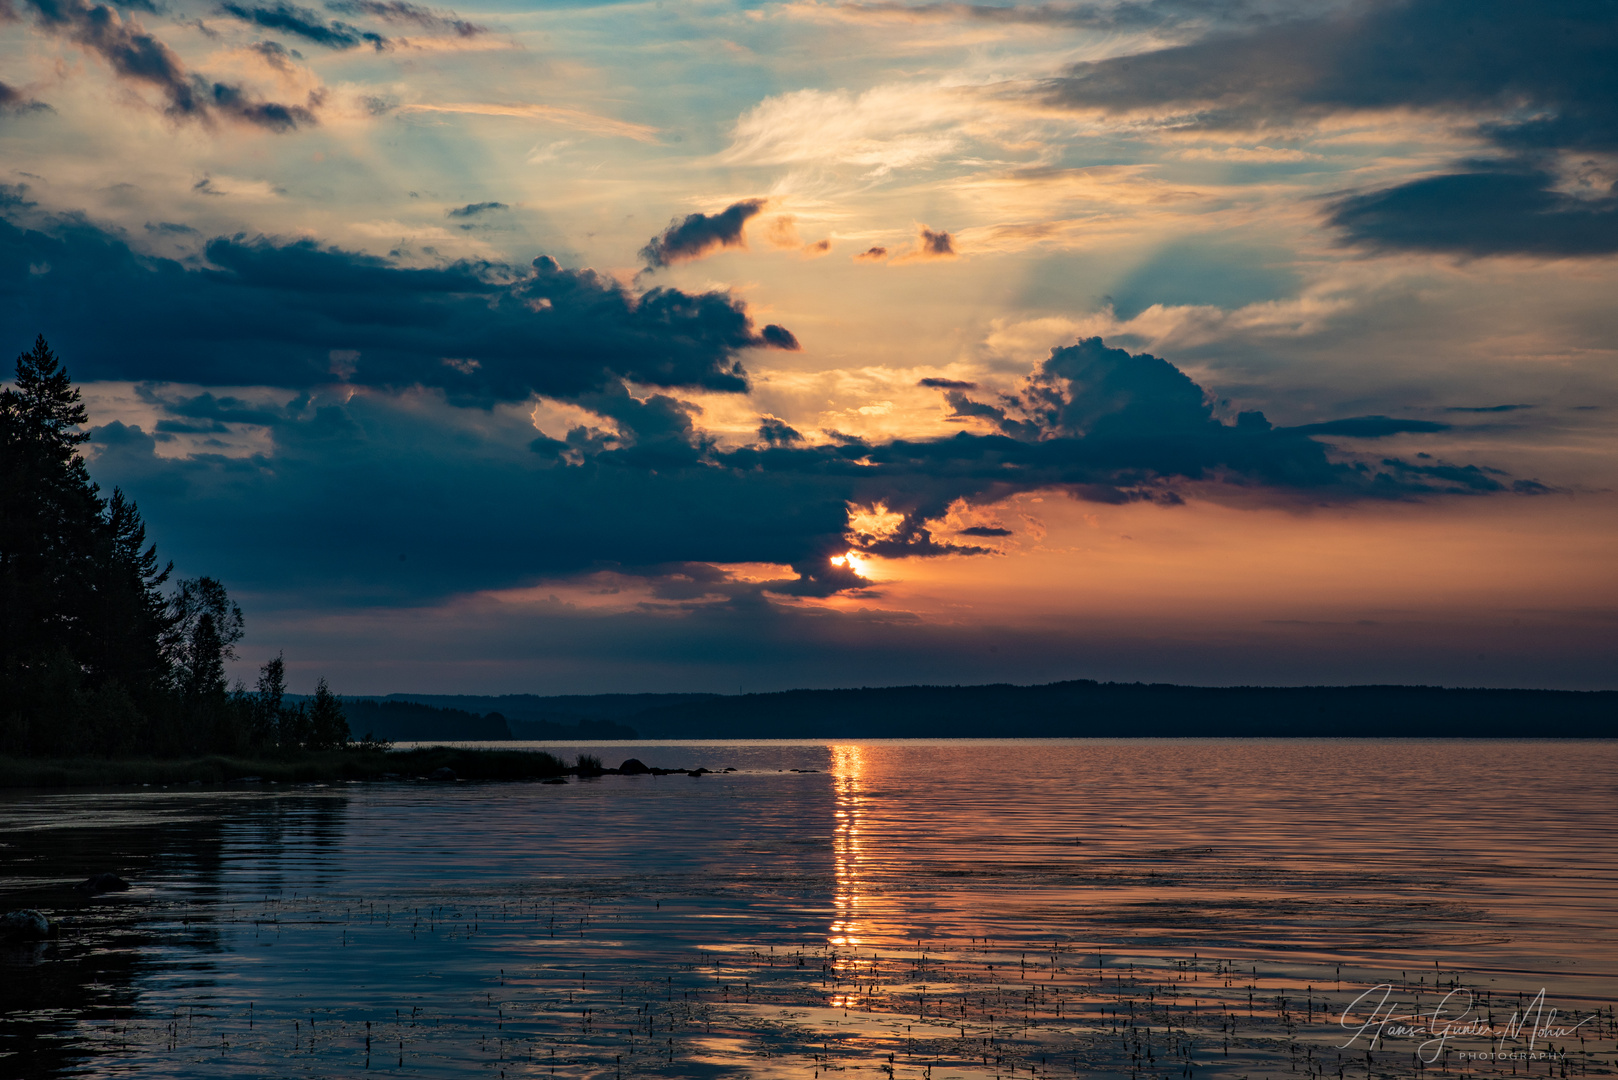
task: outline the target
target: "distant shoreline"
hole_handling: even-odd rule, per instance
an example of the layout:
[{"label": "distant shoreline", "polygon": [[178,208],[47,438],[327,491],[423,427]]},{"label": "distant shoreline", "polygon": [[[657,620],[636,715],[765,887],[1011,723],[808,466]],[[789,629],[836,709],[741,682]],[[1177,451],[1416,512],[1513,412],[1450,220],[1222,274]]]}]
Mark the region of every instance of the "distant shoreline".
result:
[{"label": "distant shoreline", "polygon": [[716,694],[486,695],[393,694],[383,698],[349,699],[351,729],[362,736],[355,714],[364,712],[367,723],[395,720],[398,729],[377,726],[376,735],[397,741],[501,741],[503,733],[516,740],[587,744],[668,739],[1086,738],[1121,737],[1618,738],[1618,691],[1459,688],[1389,685],[1285,687],[1212,687],[1078,680],[1040,685],[900,686],[720,695]]}]

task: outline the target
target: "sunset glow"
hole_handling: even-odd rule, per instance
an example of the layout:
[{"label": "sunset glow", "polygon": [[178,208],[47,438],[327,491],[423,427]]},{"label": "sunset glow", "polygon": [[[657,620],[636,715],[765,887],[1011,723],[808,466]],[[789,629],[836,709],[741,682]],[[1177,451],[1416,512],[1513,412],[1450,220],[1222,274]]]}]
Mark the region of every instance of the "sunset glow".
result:
[{"label": "sunset glow", "polygon": [[216,573],[251,611],[240,674],[281,651],[296,686],[324,671],[351,693],[429,690],[580,692],[1100,677],[1216,683],[1339,681],[1609,687],[1618,674],[1614,409],[1618,409],[1617,237],[1607,16],[1582,7],[1484,9],[1433,1],[1232,5],[486,4],[474,9],[362,3],[56,7],[25,0],[0,26],[0,259],[8,282],[0,316],[13,352],[45,335],[85,394],[91,475],[137,495],[151,537],[182,574]]}]

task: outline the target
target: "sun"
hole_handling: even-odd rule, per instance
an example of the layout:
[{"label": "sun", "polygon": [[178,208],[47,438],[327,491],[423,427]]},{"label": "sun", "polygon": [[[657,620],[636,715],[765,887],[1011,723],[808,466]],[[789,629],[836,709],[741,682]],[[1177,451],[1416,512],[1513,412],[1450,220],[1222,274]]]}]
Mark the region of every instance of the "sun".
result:
[{"label": "sun", "polygon": [[869,559],[864,553],[853,550],[849,550],[842,555],[832,557],[830,561],[833,566],[846,567],[863,577],[868,577]]}]

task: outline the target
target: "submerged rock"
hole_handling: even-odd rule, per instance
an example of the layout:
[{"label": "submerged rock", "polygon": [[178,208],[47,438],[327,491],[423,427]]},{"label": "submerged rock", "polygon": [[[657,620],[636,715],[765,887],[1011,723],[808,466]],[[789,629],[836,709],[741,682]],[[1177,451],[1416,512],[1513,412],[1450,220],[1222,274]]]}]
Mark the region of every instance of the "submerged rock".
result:
[{"label": "submerged rock", "polygon": [[130,887],[129,883],[112,873],[101,873],[92,876],[74,887],[78,891],[87,895],[96,895],[108,892],[121,891],[127,891]]},{"label": "submerged rock", "polygon": [[631,758],[623,762],[619,767],[618,771],[625,775],[639,775],[648,774],[653,771],[637,758]]},{"label": "submerged rock", "polygon": [[448,767],[441,767],[431,772],[430,779],[434,781],[449,781],[451,782],[459,780],[458,776],[454,770]]},{"label": "submerged rock", "polygon": [[40,912],[34,909],[23,909],[0,915],[0,940],[15,941],[33,941],[47,938],[51,931],[51,925],[48,919]]}]

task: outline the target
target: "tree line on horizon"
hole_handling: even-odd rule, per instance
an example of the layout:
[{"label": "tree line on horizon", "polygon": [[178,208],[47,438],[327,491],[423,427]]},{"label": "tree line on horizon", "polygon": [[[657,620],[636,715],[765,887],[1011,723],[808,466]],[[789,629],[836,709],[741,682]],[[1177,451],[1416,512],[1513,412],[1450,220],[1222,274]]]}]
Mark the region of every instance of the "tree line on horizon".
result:
[{"label": "tree line on horizon", "polygon": [[21,756],[178,755],[338,748],[351,740],[342,704],[322,678],[311,701],[295,704],[285,701],[285,667],[280,655],[262,666],[255,688],[229,687],[225,668],[244,632],[244,614],[217,579],[200,577],[171,582],[173,563],[161,564],[134,501],[118,488],[103,498],[78,448],[90,438],[79,392],[42,335],[17,360],[14,384],[0,391],[0,753]]}]

